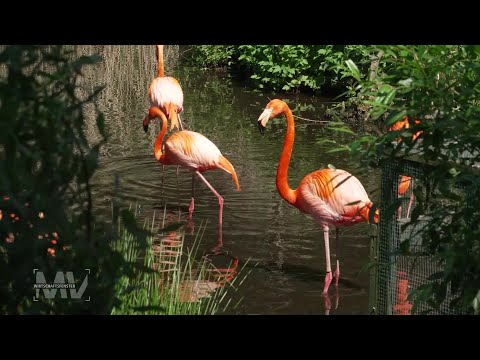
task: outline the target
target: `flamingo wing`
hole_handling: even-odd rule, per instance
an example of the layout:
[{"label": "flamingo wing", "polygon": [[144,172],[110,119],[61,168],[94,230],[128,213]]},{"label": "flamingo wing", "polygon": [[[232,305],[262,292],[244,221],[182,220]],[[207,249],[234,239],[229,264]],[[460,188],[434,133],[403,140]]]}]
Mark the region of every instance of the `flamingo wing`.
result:
[{"label": "flamingo wing", "polygon": [[165,145],[165,155],[167,156],[170,163],[182,166],[192,170],[199,170],[201,171],[219,167],[217,166],[221,154],[220,150],[216,146],[216,145],[204,136],[198,133],[190,131],[179,131],[170,136]]},{"label": "flamingo wing", "polygon": [[368,220],[368,211],[371,205],[371,202],[364,188],[358,179],[346,171],[338,169],[326,169],[319,170],[308,175],[302,180],[298,190],[300,194],[303,211],[309,213],[318,223],[328,223],[338,225],[342,225],[353,224],[364,220]]}]

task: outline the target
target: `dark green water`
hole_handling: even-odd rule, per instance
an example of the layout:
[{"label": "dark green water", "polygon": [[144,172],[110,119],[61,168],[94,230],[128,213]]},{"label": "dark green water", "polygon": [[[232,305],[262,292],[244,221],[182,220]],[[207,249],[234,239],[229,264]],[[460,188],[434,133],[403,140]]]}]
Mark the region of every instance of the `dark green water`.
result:
[{"label": "dark green water", "polygon": [[[234,301],[243,298],[239,306],[229,312],[237,314],[324,314],[324,300],[322,294],[325,265],[323,234],[320,227],[313,220],[285,202],[278,194],[275,185],[275,174],[286,130],[285,121],[281,118],[272,122],[263,138],[256,127],[258,117],[274,94],[254,92],[235,82],[226,74],[207,72],[187,66],[179,61],[179,49],[166,46],[166,74],[176,77],[182,86],[185,96],[182,120],[188,129],[201,133],[214,142],[235,167],[242,189],[237,193],[230,175],[219,171],[205,172],[205,176],[224,198],[223,251],[240,259],[240,266],[250,259],[245,271],[256,265],[234,296]],[[156,213],[157,218],[161,218],[166,204],[169,222],[187,219],[191,187],[191,174],[181,169],[177,180],[176,167],[166,167],[162,182],[162,166],[153,158],[153,142],[160,128],[159,124],[150,127],[148,136],[142,129],[142,119],[148,107],[148,84],[156,72],[154,47],[135,46],[123,47],[110,46],[106,47],[85,47],[84,52],[99,51],[103,56],[106,63],[89,74],[88,85],[103,84],[107,85],[101,100],[111,138],[102,155],[100,169],[94,177],[95,206],[98,215],[109,217],[113,190],[113,175],[119,174],[119,198],[123,206],[138,204],[141,217],[150,218]],[[369,227],[365,223],[341,230],[342,251],[341,276],[338,292],[340,302],[335,310],[335,288],[332,283],[329,294],[333,306],[330,314],[368,314],[368,274],[359,272],[369,259]],[[309,173],[333,163],[335,167],[352,171],[343,155],[325,154],[318,142],[321,138],[333,136],[323,126],[298,120],[296,124],[296,137],[289,175],[290,187],[295,188],[302,178]],[[218,223],[218,201],[202,183],[197,182],[194,221],[187,229],[186,241],[191,243],[201,223],[208,221],[201,247],[206,251],[217,245]],[[286,96],[294,115],[320,120],[325,109],[325,99],[298,96]],[[377,177],[373,172],[354,173],[364,185],[369,194],[377,187]],[[331,240],[332,264],[335,260],[335,243]],[[333,228],[329,237],[334,240]]]}]

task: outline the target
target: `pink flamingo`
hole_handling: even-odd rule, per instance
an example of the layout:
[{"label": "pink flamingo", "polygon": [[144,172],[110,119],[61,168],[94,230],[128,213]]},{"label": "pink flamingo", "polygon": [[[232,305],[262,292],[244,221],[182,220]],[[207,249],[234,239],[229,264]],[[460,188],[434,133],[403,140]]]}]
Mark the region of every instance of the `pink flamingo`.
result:
[{"label": "pink flamingo", "polygon": [[224,199],[205,178],[201,173],[209,170],[220,169],[230,174],[237,187],[237,191],[240,191],[240,187],[236,173],[233,166],[221,153],[215,144],[199,133],[185,130],[179,131],[173,134],[165,141],[164,152],[162,152],[162,144],[166,132],[168,121],[164,113],[157,107],[150,107],[149,111],[143,122],[144,129],[146,132],[151,121],[158,117],[162,119],[162,125],[161,130],[155,142],[154,149],[155,158],[163,165],[176,165],[184,168],[192,172],[192,196],[189,208],[189,219],[192,218],[194,207],[194,180],[195,176],[201,179],[214,194],[217,198],[219,203],[219,209],[220,241],[221,237]]},{"label": "pink flamingo", "polygon": [[[288,183],[288,169],[293,147],[295,130],[292,112],[286,103],[278,99],[270,101],[258,119],[258,126],[262,136],[268,121],[283,113],[287,121],[287,131],[277,171],[276,182],[277,189],[282,198],[303,212],[312,216],[316,222],[322,226],[324,236],[326,260],[326,272],[323,293],[326,297],[332,278],[332,273],[330,259],[329,236],[329,226],[333,225],[336,229],[336,243],[337,247],[336,256],[335,284],[337,288],[340,275],[339,256],[339,227],[352,225],[364,221],[368,222],[370,209],[373,205],[359,180],[344,170],[336,169],[328,169],[318,170],[309,174],[303,178],[297,189],[291,189]],[[374,216],[375,222],[378,222],[378,211]]]},{"label": "pink flamingo", "polygon": [[179,113],[183,111],[183,91],[178,81],[173,77],[164,75],[163,50],[164,45],[156,45],[156,53],[158,64],[158,76],[153,79],[149,87],[149,97],[151,106],[159,107],[167,116],[171,123],[171,129],[176,128],[183,129]]},{"label": "pink flamingo", "polygon": [[[414,201],[413,185],[413,178],[409,176],[402,175],[398,189],[398,196],[404,196],[411,186],[409,201],[407,209],[406,218],[410,218],[410,214],[412,205]],[[409,129],[410,126],[407,115],[403,120],[400,120],[393,124],[387,129],[390,131],[399,131],[403,129]],[[422,133],[422,131],[419,131],[412,135],[412,140],[415,141]],[[399,205],[397,216],[400,220],[402,212],[402,207]],[[422,121],[414,119],[415,124],[420,124]],[[399,138],[396,140],[399,142],[403,139]]]}]

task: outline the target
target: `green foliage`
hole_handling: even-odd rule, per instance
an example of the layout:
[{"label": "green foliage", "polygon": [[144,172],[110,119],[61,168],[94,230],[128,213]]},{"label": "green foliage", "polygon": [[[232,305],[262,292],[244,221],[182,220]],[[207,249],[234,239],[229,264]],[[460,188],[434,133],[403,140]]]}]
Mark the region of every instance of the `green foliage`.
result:
[{"label": "green foliage", "polygon": [[234,54],[234,45],[196,45],[192,47],[193,51],[192,55],[188,58],[191,62],[204,68],[212,68],[210,67],[218,68],[232,65],[232,57]]},{"label": "green foliage", "polygon": [[365,46],[303,45],[251,45],[229,46],[194,46],[194,51],[191,58],[205,67],[212,67],[230,65],[235,65],[236,69],[250,76],[255,87],[262,89],[264,88],[289,92],[302,90],[323,92],[327,90],[344,91],[352,81],[344,76],[348,73],[345,66],[345,60],[352,59],[363,69],[369,65],[369,56]]},{"label": "green foliage", "polygon": [[[101,88],[87,94],[77,85],[84,67],[96,64],[100,59],[94,56],[74,58],[72,50],[64,46],[5,46],[0,53],[0,271],[0,314],[36,314],[109,313],[115,297],[113,292],[115,283],[122,273],[128,270],[128,265],[110,246],[110,240],[116,238],[107,225],[93,219],[90,180],[98,164],[99,149],[106,140],[103,115],[97,110],[95,99]],[[85,269],[91,269],[83,299],[63,299],[58,295],[53,299],[46,299],[41,292],[38,301],[33,301],[35,279],[34,268],[43,271],[47,281],[52,281],[57,271],[73,272],[78,285],[82,282]],[[96,121],[101,140],[95,144],[89,144],[84,133],[87,109],[91,120]],[[84,301],[90,295],[91,301]]]},{"label": "green foliage", "polygon": [[[369,114],[375,125],[384,130],[382,135],[366,135],[349,144],[350,154],[362,160],[362,164],[378,167],[395,159],[409,158],[415,149],[419,161],[434,166],[426,168],[426,177],[416,183],[416,207],[412,215],[412,222],[416,223],[421,214],[430,216],[423,237],[423,248],[444,266],[442,271],[432,275],[431,282],[412,294],[416,301],[425,301],[435,308],[444,300],[448,283],[455,297],[450,306],[458,308],[471,307],[480,287],[480,178],[471,165],[480,162],[480,104],[478,100],[480,89],[480,64],[477,46],[440,46],[380,46],[371,48],[369,52],[381,55],[377,76],[366,76],[365,71],[359,73],[354,66],[355,62],[348,62],[347,66],[351,76],[358,81],[356,100],[365,103],[370,109]],[[410,128],[397,131],[387,131],[388,127],[406,115],[409,119]],[[419,131],[424,132],[417,141],[412,141],[412,135]],[[407,255],[410,249],[407,245],[401,250]],[[385,212],[382,216],[391,216]],[[420,119],[420,124],[413,120]],[[395,142],[400,137],[401,143]]]}]

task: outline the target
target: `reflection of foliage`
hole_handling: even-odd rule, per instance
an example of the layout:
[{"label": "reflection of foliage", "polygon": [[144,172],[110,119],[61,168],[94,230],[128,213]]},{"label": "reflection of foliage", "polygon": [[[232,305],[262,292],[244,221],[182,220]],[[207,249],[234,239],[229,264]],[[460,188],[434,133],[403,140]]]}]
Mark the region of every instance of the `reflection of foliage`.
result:
[{"label": "reflection of foliage", "polygon": [[[346,63],[351,76],[356,79],[359,85],[357,97],[369,106],[371,119],[384,128],[407,116],[410,120],[410,128],[389,132],[381,136],[365,135],[343,148],[376,167],[397,158],[407,158],[414,148],[421,153],[416,159],[434,165],[423,180],[426,189],[416,188],[416,206],[412,214],[412,222],[416,223],[422,213],[430,216],[423,238],[423,248],[443,265],[443,270],[431,276],[431,282],[415,292],[416,301],[425,301],[436,308],[443,300],[447,292],[447,285],[450,284],[454,299],[451,305],[458,308],[470,307],[479,290],[480,276],[480,179],[471,164],[480,163],[480,107],[478,101],[480,71],[479,48],[472,46],[383,46],[371,48],[371,52],[381,56],[377,76],[369,76],[352,62]],[[412,136],[418,131],[424,132],[418,141],[412,141]],[[394,146],[392,142],[401,137],[401,146]],[[422,123],[416,123],[413,119],[419,119]],[[402,251],[409,252],[407,245]],[[466,191],[456,191],[461,187]]]},{"label": "reflection of foliage", "polygon": [[[108,313],[114,297],[113,285],[124,269],[124,262],[111,248],[105,237],[106,225],[93,220],[90,179],[97,166],[100,147],[105,141],[104,119],[94,100],[102,89],[98,87],[78,97],[78,84],[85,66],[97,63],[98,57],[82,57],[72,60],[72,52],[63,46],[6,46],[0,54],[0,62],[6,74],[0,79],[0,205],[3,215],[15,214],[12,218],[5,216],[0,221],[0,292],[1,296],[0,313],[16,314],[33,313]],[[53,279],[57,271],[71,271],[78,276],[85,273],[85,269],[91,269],[85,296],[90,295],[91,301],[64,299],[58,296],[50,300],[40,295],[39,301],[33,302],[35,278],[33,268],[43,271],[48,279]],[[99,138],[97,142],[90,144],[84,134],[86,108],[93,113]]]}]

